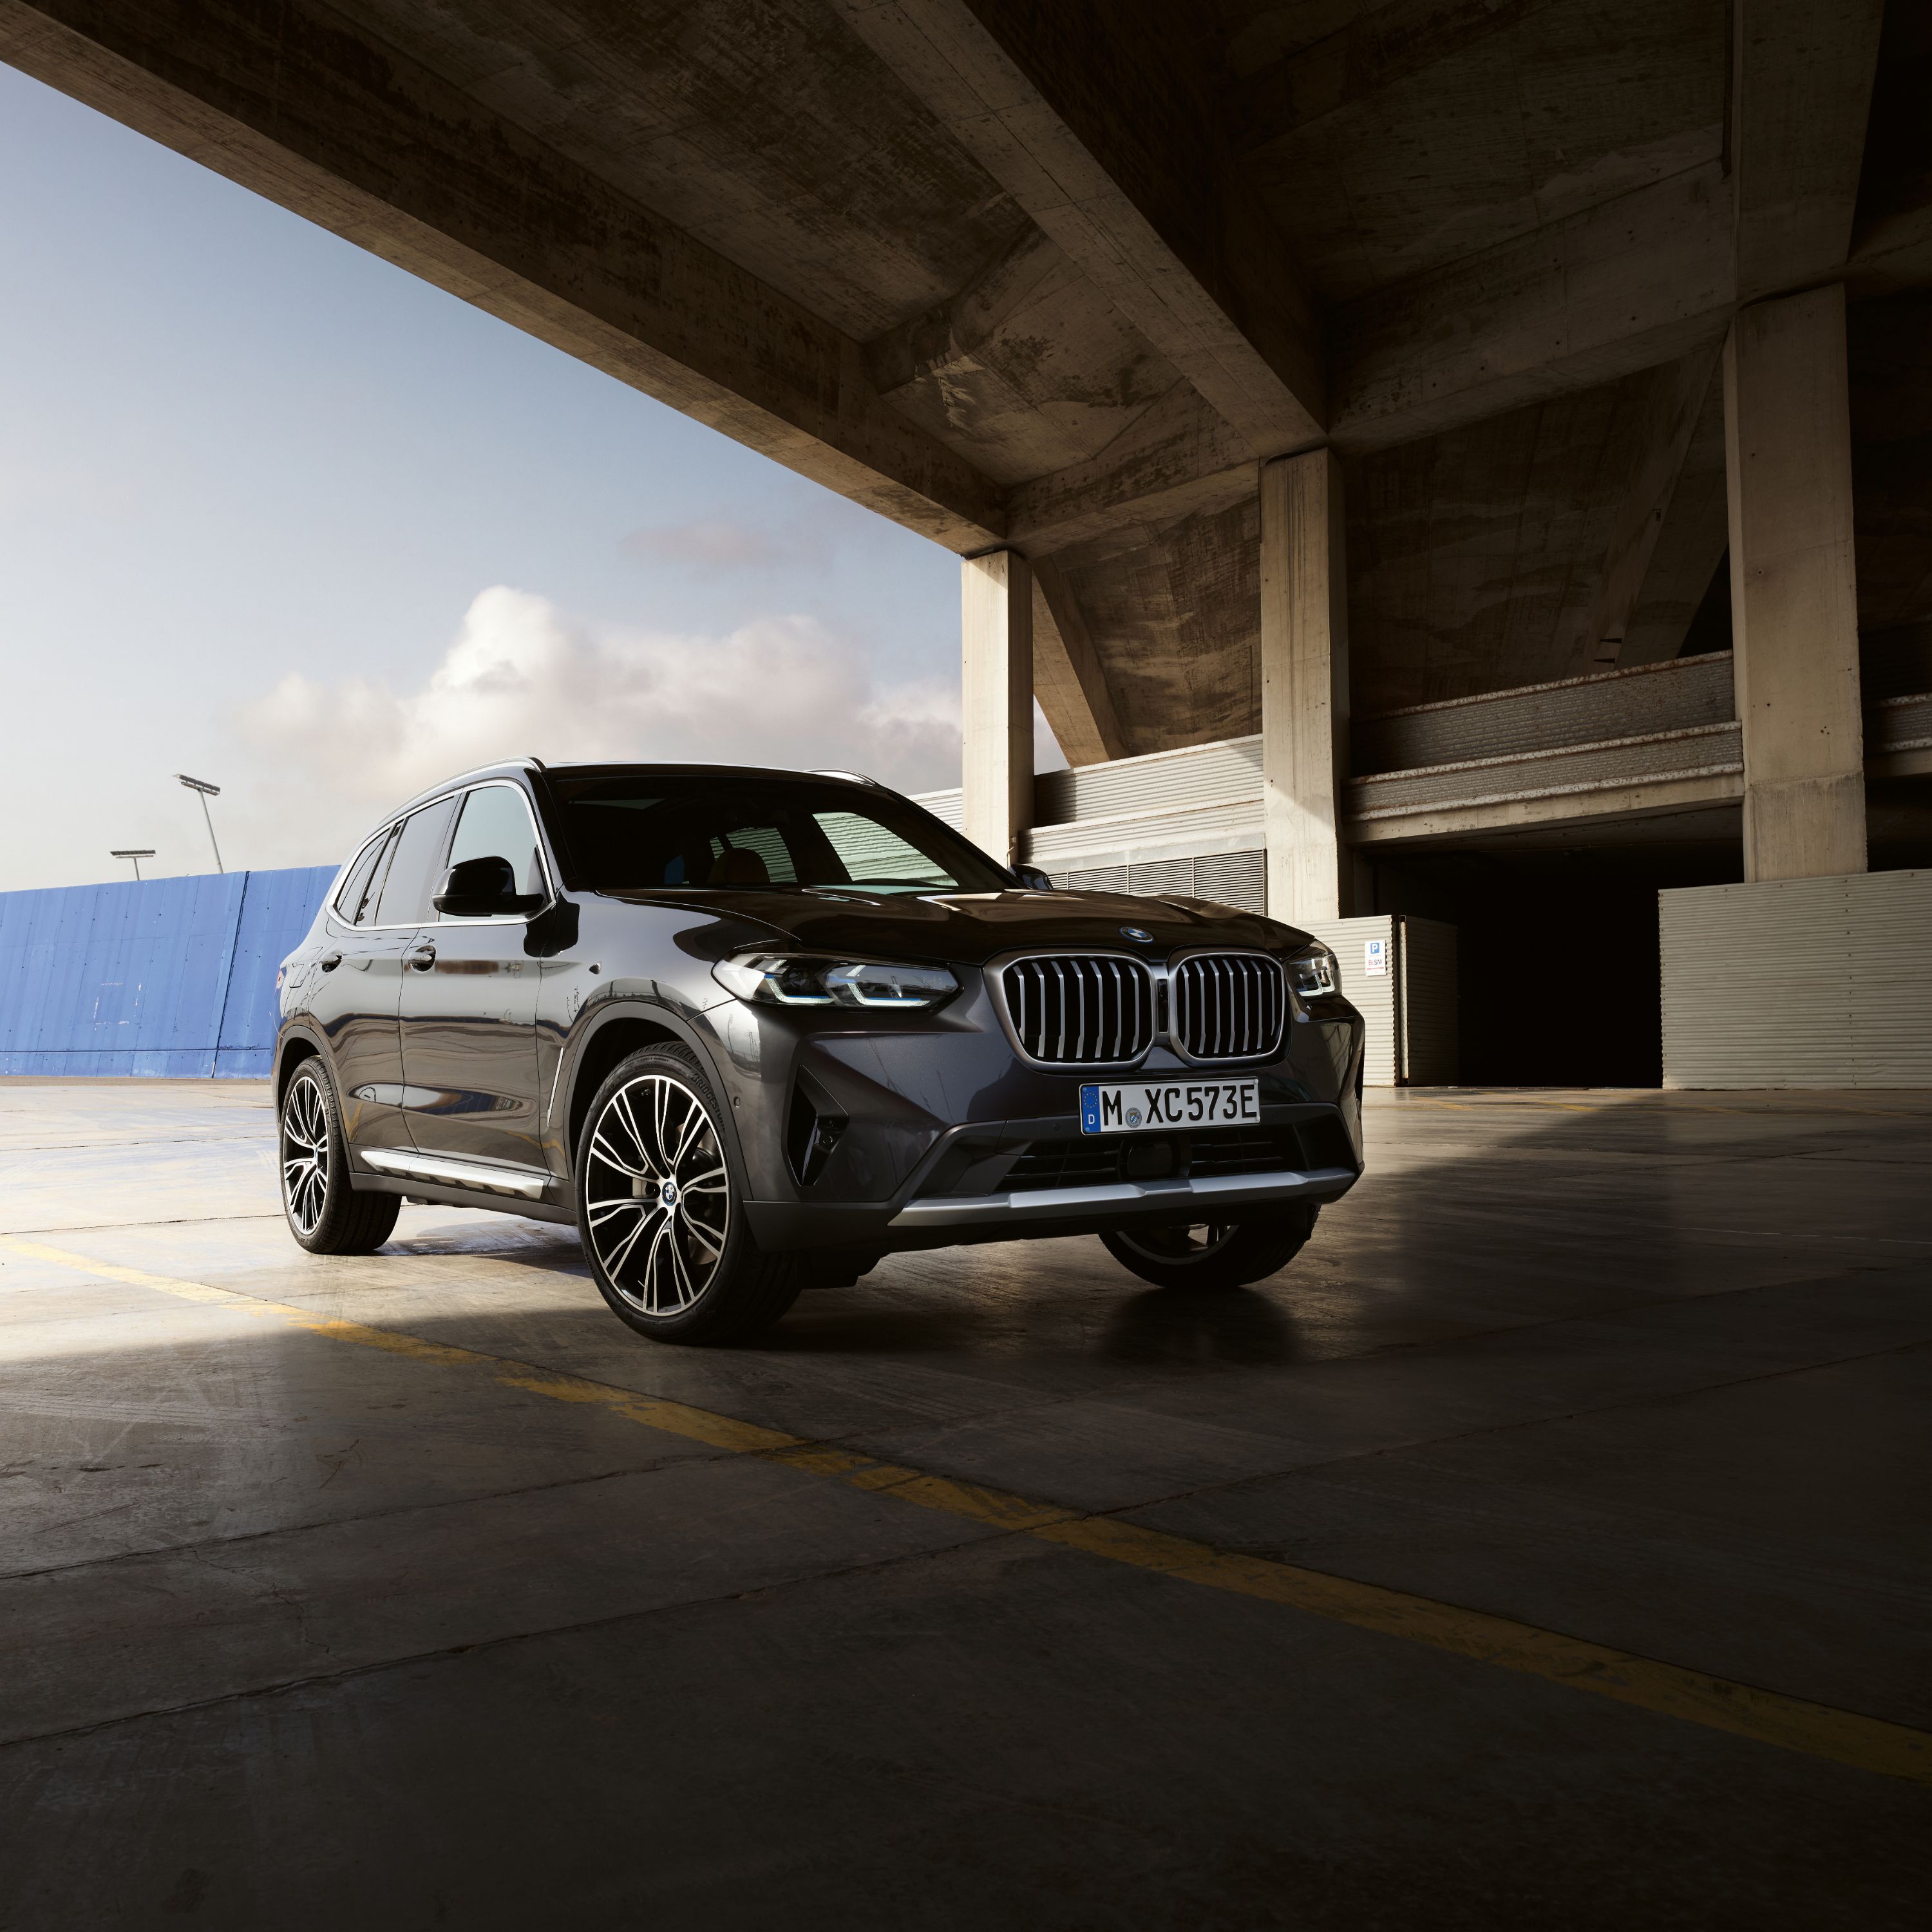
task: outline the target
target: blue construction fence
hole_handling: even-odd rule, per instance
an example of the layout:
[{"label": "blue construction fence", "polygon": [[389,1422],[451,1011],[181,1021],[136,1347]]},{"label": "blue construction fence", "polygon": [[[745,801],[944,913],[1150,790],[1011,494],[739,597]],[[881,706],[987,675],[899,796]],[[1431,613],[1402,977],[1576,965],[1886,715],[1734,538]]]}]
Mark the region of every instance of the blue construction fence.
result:
[{"label": "blue construction fence", "polygon": [[0,1074],[264,1078],[270,1072],[279,1016],[274,981],[277,968],[307,931],[338,868],[320,867],[194,876],[0,893]]}]

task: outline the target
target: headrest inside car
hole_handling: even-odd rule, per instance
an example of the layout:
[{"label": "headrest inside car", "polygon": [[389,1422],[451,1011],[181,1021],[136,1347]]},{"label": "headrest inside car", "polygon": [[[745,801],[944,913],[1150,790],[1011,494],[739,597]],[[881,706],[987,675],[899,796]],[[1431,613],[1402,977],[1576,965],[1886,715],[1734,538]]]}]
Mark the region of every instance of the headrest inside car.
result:
[{"label": "headrest inside car", "polygon": [[754,850],[728,848],[712,864],[707,884],[712,887],[769,884],[770,874],[764,860]]}]

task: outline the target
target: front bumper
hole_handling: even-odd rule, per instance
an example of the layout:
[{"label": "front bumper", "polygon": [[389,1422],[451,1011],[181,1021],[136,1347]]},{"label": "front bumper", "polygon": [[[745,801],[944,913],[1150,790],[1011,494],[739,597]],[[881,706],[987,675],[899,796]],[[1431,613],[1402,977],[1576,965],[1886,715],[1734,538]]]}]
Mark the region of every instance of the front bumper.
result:
[{"label": "front bumper", "polygon": [[[1242,1130],[1204,1128],[1160,1134],[1085,1136],[1079,1130],[1079,1088],[1094,1071],[1040,1068],[1019,1060],[976,979],[964,975],[963,996],[932,1019],[886,1024],[736,1004],[710,1012],[746,1161],[748,1220],[760,1245],[774,1250],[841,1247],[878,1252],[1180,1222],[1262,1217],[1337,1198],[1354,1184],[1362,1167],[1358,1081],[1362,1022],[1344,1001],[1297,1013],[1278,1056],[1266,1063],[1202,1068],[1157,1045],[1124,1077],[1155,1081],[1253,1076],[1260,1084],[1261,1118]],[[831,1142],[802,1162],[819,1118],[835,1125]]]},{"label": "front bumper", "polygon": [[1246,1175],[1216,1175],[1004,1192],[972,1197],[941,1197],[910,1201],[888,1222],[888,1231],[913,1234],[930,1230],[970,1230],[1062,1222],[1096,1216],[1105,1226],[1128,1220],[1214,1220],[1235,1216],[1236,1210],[1334,1199],[1352,1185],[1358,1175],[1352,1168],[1284,1169]]}]

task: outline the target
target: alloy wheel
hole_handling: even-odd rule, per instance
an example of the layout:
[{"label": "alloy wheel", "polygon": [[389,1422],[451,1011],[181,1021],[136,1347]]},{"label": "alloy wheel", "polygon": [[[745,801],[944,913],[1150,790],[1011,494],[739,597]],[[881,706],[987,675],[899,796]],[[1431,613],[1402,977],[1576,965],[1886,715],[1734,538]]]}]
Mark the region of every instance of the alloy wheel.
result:
[{"label": "alloy wheel", "polygon": [[677,1315],[693,1305],[709,1287],[721,1264],[730,1227],[730,1196],[722,1142],[705,1104],[690,1088],[669,1076],[646,1073],[626,1083],[611,1095],[593,1124],[586,1144],[585,1186],[586,1234],[605,1277],[626,1302],[642,1314]]},{"label": "alloy wheel", "polygon": [[1130,1233],[1120,1233],[1117,1238],[1153,1259],[1163,1262],[1186,1264],[1205,1259],[1221,1248],[1236,1230],[1232,1224],[1195,1224]]},{"label": "alloy wheel", "polygon": [[281,1127],[281,1177],[285,1207],[290,1222],[301,1236],[313,1236],[320,1221],[326,1199],[329,1175],[328,1127],[326,1102],[318,1082],[312,1075],[298,1073],[292,1084],[284,1107]]}]

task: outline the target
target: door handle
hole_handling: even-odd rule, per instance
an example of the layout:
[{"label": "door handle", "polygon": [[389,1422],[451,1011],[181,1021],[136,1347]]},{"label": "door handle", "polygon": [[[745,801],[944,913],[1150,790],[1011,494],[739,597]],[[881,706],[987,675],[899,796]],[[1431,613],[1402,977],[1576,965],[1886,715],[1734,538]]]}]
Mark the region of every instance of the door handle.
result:
[{"label": "door handle", "polygon": [[319,962],[322,970],[325,972],[332,971],[341,963],[342,956],[340,952],[332,952],[323,956]]},{"label": "door handle", "polygon": [[434,945],[426,944],[412,950],[406,956],[408,964],[412,969],[420,971],[427,971],[434,966],[437,956]]}]

